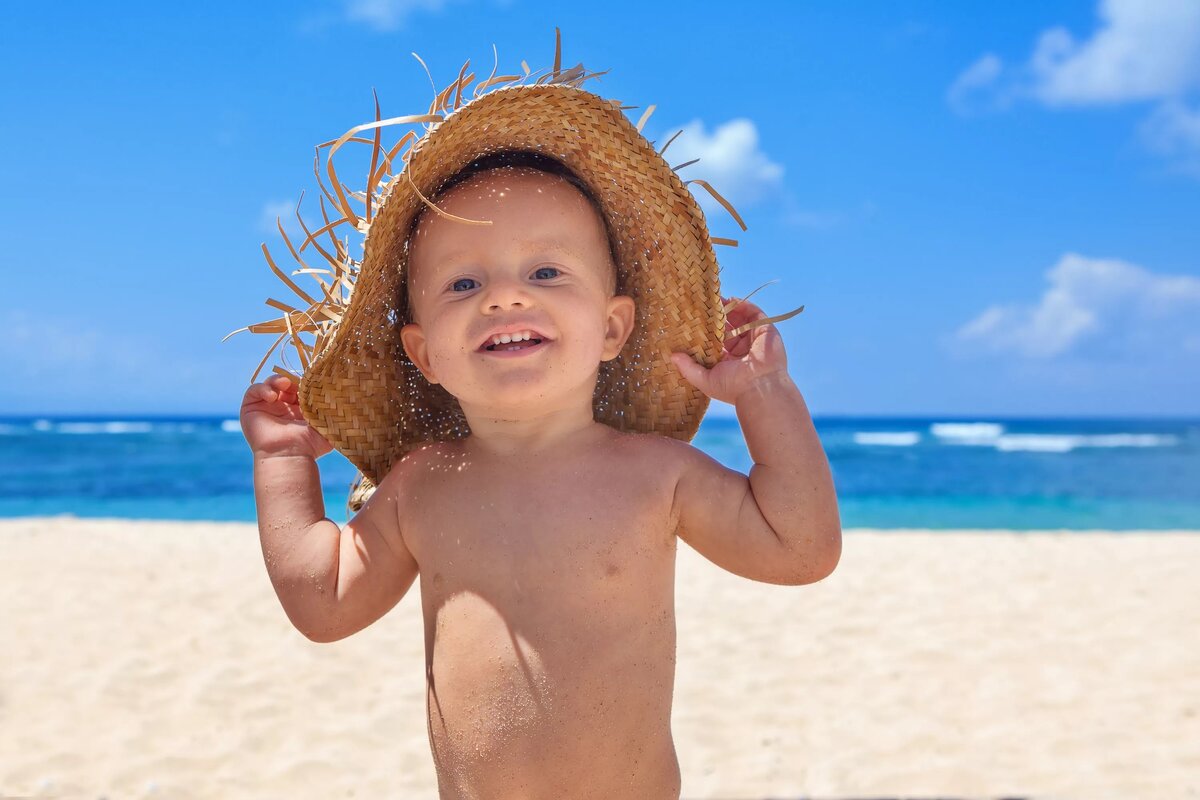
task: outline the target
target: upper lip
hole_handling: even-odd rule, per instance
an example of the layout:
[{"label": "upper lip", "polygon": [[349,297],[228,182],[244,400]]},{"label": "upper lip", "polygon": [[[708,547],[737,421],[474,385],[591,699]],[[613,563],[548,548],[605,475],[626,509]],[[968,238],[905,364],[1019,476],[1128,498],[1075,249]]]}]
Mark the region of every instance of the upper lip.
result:
[{"label": "upper lip", "polygon": [[484,348],[492,343],[492,338],[497,335],[518,333],[524,331],[531,331],[532,337],[547,341],[551,340],[539,330],[536,326],[530,324],[514,323],[495,327],[487,334],[477,348],[478,350]]}]

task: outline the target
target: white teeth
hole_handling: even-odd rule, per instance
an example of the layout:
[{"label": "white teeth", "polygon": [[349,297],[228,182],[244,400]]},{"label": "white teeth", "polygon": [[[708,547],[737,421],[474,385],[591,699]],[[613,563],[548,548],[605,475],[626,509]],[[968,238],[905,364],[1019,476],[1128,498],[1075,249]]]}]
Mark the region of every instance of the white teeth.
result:
[{"label": "white teeth", "polygon": [[506,334],[494,335],[491,341],[493,345],[528,340],[532,338],[532,331],[522,331],[511,334]]}]

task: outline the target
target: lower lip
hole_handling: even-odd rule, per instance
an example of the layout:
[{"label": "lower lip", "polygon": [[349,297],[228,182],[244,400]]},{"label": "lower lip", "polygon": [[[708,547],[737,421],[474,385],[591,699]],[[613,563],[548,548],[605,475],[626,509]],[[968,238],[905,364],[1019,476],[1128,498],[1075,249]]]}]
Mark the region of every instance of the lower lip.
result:
[{"label": "lower lip", "polygon": [[547,340],[543,340],[540,344],[515,350],[490,350],[484,349],[478,352],[486,356],[501,358],[518,358],[530,355],[546,348],[551,343]]}]

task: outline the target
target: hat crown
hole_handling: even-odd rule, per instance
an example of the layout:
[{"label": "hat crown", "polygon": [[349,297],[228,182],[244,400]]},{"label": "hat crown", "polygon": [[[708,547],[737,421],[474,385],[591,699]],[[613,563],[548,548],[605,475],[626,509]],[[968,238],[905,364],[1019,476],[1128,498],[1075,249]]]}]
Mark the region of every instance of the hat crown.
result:
[{"label": "hat crown", "polygon": [[[579,87],[594,76],[580,65],[562,71],[558,40],[554,67],[544,74],[489,76],[464,103],[463,92],[474,77],[464,66],[456,80],[436,95],[428,113],[382,119],[376,102],[375,121],[356,126],[325,146],[328,189],[317,169],[323,225],[311,227],[299,220],[307,236],[298,250],[279,229],[293,257],[308,270],[301,254],[310,247],[326,261],[332,270],[309,270],[321,286],[321,299],[313,298],[277,268],[264,244],[263,251],[273,271],[309,305],[308,310],[289,309],[274,331],[291,340],[300,358],[299,399],[304,418],[360,470],[349,509],[353,512],[400,458],[422,442],[459,439],[471,433],[457,401],[442,386],[429,383],[405,354],[397,332],[410,317],[405,285],[408,230],[422,209],[446,215],[430,198],[472,159],[500,150],[526,150],[559,160],[594,192],[616,241],[619,292],[633,297],[637,309],[634,329],[617,359],[601,363],[593,403],[595,419],[618,429],[692,439],[708,404],[708,397],[686,381],[670,361],[670,352],[685,351],[707,366],[715,365],[723,352],[724,316],[714,244],[737,244],[730,239],[711,239],[701,207],[662,154],[675,136],[659,152],[640,132],[654,106],[650,106],[636,125],[624,115],[625,106]],[[333,155],[347,143],[371,145],[370,168],[364,190],[352,193],[341,184]],[[383,144],[382,129],[404,124],[425,126],[422,136],[410,131],[389,147]],[[362,261],[350,257],[349,239],[336,236],[349,228],[364,236]],[[744,229],[740,216],[707,182],[695,180],[722,203]],[[298,334],[314,333],[315,344],[307,345]]]}]

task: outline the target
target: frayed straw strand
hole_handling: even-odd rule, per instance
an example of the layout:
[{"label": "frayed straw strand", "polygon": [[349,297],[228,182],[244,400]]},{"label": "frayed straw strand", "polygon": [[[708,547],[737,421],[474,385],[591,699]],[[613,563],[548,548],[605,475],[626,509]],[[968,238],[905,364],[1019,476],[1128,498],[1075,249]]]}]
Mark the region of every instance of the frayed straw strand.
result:
[{"label": "frayed straw strand", "polygon": [[704,188],[723,206],[738,223],[743,230],[748,229],[741,217],[730,203],[723,197],[706,181],[697,178],[685,181],[685,185],[692,183],[700,184]]},{"label": "frayed straw strand", "polygon": [[769,285],[779,282],[779,279],[773,279],[768,281],[756,288],[743,298],[731,298],[730,301],[723,305],[723,309],[726,314],[736,306],[747,300],[759,291]]},{"label": "frayed straw strand", "polygon": [[663,145],[662,149],[658,151],[660,156],[664,153],[670,145],[679,135],[683,133],[683,129],[681,129],[669,138],[670,139]]},{"label": "frayed straw strand", "polygon": [[734,338],[751,329],[765,325],[785,320],[793,317],[804,311],[805,307],[803,305],[793,310],[779,315],[759,319],[748,322],[731,331],[726,335],[726,339]]},{"label": "frayed straw strand", "polygon": [[636,125],[636,129],[640,134],[642,131],[644,126],[656,108],[656,104],[651,104],[646,109],[640,118]]},{"label": "frayed straw strand", "polygon": [[473,97],[478,98],[481,87],[487,87],[494,78],[498,69],[498,52],[495,44],[493,43],[494,64],[492,72],[489,75],[488,79],[481,84],[477,83],[475,88],[473,91]]},{"label": "frayed straw strand", "polygon": [[[455,111],[461,106],[462,90],[465,85],[463,75],[469,63],[469,59],[463,67],[456,82],[455,100],[453,108]],[[474,78],[474,72],[466,80],[467,84]]]},{"label": "frayed straw strand", "polygon": [[[375,173],[380,149],[381,133],[382,129],[377,127],[374,132],[371,161],[366,183],[365,216],[368,223],[372,221],[372,198],[373,188],[372,177]],[[372,86],[372,92],[374,100],[376,122],[381,120],[380,106],[376,90]]]},{"label": "frayed straw strand", "polygon": [[[795,316],[803,311],[806,307],[802,305],[798,308],[780,315],[762,318],[747,322],[724,335],[727,341],[736,337],[749,330],[764,325],[785,320]],[[759,286],[743,298],[733,298],[723,305],[723,310],[726,315],[734,308],[743,303],[756,293],[770,284],[777,283],[779,279],[773,279]]]},{"label": "frayed straw strand", "polygon": [[260,245],[270,267],[281,280],[299,296],[311,305],[317,302],[305,292],[286,275],[274,262],[265,243]]},{"label": "frayed straw strand", "polygon": [[422,194],[413,181],[409,170],[405,170],[403,174],[407,179],[410,186],[424,204],[441,216],[450,220],[467,224],[476,225],[492,225],[492,220],[473,220],[451,214],[443,210],[432,202]]},{"label": "frayed straw strand", "polygon": [[428,67],[421,57],[417,53],[413,52],[410,54],[419,62],[426,72],[426,73],[429,78],[435,97],[437,96],[437,88],[431,73]]}]

